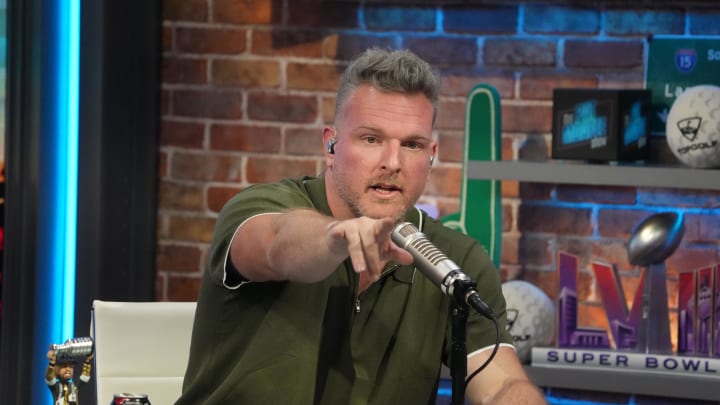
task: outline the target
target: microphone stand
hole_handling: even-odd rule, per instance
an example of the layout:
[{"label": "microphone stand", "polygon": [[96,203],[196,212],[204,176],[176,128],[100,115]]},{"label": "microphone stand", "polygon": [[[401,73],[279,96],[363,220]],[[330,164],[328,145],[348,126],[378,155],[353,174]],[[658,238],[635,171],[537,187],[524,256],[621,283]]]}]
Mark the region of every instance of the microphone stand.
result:
[{"label": "microphone stand", "polygon": [[452,345],[450,363],[450,368],[452,383],[452,394],[451,405],[465,405],[465,380],[467,372],[467,350],[466,345],[468,310],[469,308],[465,300],[466,293],[475,287],[475,283],[466,279],[455,279],[453,283],[453,296],[451,310],[451,325]]}]

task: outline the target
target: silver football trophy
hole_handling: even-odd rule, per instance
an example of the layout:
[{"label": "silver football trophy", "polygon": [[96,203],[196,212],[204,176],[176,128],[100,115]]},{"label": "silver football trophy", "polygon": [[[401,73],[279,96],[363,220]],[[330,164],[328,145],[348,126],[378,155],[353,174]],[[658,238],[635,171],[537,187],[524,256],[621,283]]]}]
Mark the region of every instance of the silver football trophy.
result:
[{"label": "silver football trophy", "polygon": [[673,212],[664,212],[651,215],[642,220],[633,230],[628,245],[628,255],[631,264],[645,267],[644,281],[642,287],[642,312],[637,339],[636,351],[643,353],[668,354],[672,353],[668,312],[668,298],[665,259],[671,255],[679,245],[684,235],[684,224],[683,217]]}]

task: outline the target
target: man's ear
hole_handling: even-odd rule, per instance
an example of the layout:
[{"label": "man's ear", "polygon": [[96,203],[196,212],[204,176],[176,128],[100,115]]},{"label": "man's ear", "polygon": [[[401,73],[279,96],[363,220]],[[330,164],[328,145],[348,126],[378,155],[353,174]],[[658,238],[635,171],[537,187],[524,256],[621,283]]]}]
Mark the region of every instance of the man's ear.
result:
[{"label": "man's ear", "polygon": [[337,143],[336,132],[335,128],[331,126],[326,126],[323,130],[323,143],[325,147],[325,152],[329,155],[335,154],[335,144]]}]

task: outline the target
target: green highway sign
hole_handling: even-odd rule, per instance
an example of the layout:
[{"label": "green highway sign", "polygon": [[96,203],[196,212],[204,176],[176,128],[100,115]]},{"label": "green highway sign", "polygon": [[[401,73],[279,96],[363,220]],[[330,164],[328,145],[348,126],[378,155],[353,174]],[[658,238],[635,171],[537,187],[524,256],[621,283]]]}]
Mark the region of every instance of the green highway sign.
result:
[{"label": "green highway sign", "polygon": [[645,80],[645,88],[651,90],[652,96],[652,115],[650,124],[651,135],[665,135],[667,115],[676,97],[689,87],[702,84],[707,84],[720,86],[720,37],[689,37],[667,36],[655,36],[649,39],[648,57]]}]

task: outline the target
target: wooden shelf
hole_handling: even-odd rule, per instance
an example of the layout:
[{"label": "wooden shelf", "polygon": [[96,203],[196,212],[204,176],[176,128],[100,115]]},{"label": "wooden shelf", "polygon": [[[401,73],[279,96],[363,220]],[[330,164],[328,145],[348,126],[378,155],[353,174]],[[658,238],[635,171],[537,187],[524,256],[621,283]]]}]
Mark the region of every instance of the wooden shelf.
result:
[{"label": "wooden shelf", "polygon": [[720,170],[708,169],[695,169],[683,167],[656,166],[628,164],[600,164],[557,161],[468,161],[467,166],[467,175],[469,179],[492,180],[514,180],[528,182],[555,183],[589,185],[648,187],[686,189],[720,190]]}]

